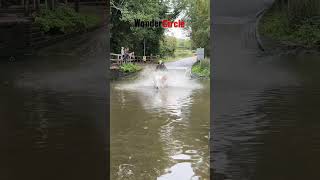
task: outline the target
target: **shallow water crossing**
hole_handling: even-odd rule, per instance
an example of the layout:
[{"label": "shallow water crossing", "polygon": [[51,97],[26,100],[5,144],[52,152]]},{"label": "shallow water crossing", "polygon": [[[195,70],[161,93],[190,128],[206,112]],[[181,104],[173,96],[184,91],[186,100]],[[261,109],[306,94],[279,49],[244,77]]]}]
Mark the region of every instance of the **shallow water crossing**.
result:
[{"label": "shallow water crossing", "polygon": [[146,179],[169,180],[186,180],[209,179],[209,122],[210,94],[209,81],[205,80],[200,81],[192,79],[186,74],[186,69],[182,68],[176,68],[170,69],[166,74],[167,78],[165,87],[159,88],[155,88],[154,83],[154,67],[146,67],[144,71],[140,73],[136,79],[116,81],[111,84],[111,179]]}]

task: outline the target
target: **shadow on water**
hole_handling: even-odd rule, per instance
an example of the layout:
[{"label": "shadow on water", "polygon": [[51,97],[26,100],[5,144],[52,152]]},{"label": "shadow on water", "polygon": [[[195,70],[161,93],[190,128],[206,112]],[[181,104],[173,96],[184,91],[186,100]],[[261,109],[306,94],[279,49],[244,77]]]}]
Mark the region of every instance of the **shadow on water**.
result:
[{"label": "shadow on water", "polygon": [[7,180],[30,179],[38,180],[42,179],[51,180],[59,179],[63,180],[72,179],[82,180],[92,179],[97,180],[106,178],[106,150],[105,121],[106,117],[105,110],[107,99],[106,95],[105,66],[105,52],[106,46],[105,33],[102,28],[91,33],[85,34],[44,49],[33,55],[20,57],[13,61],[1,60],[0,71],[0,135],[1,139],[0,150],[1,161],[0,166],[0,179]]},{"label": "shadow on water", "polygon": [[157,89],[153,88],[152,74],[154,66],[151,70],[148,68],[140,74],[140,79],[114,82],[111,89],[111,167],[112,179],[173,179],[209,179],[209,157],[208,142],[209,120],[209,86],[208,81],[199,82],[186,77],[184,70],[169,70],[168,75],[168,87]]}]

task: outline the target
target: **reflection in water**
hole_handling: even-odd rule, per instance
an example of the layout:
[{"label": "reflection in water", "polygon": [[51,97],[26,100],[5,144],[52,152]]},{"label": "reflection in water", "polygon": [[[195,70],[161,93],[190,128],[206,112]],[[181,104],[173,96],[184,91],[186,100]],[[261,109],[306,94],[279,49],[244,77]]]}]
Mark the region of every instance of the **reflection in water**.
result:
[{"label": "reflection in water", "polygon": [[191,163],[189,162],[185,162],[181,163],[178,163],[171,167],[168,173],[157,178],[157,180],[172,180],[176,179],[189,180],[195,180],[200,179],[196,176],[194,176],[194,174]]},{"label": "reflection in water", "polygon": [[198,82],[187,77],[184,70],[169,70],[168,78],[168,87],[157,89],[153,88],[152,76],[148,76],[151,70],[148,68],[141,74],[137,80],[129,80],[113,83],[111,91],[111,149],[112,179],[145,179],[174,180],[178,179],[185,180],[196,179],[200,177],[208,180],[209,176],[208,136],[209,128],[209,86],[207,81],[202,82]]},{"label": "reflection in water", "polygon": [[[105,69],[105,44],[105,30],[101,29],[96,31],[56,44],[40,51],[34,55],[19,57],[14,61],[7,62],[5,58],[0,60],[0,170],[0,180],[7,180],[31,179],[36,180],[69,180],[73,179],[82,180],[101,180],[106,178],[105,164],[106,160],[105,143],[106,138],[105,133],[105,107],[106,102]],[[81,50],[89,53],[79,55]]]},{"label": "reflection in water", "polygon": [[[212,164],[214,179],[219,180],[229,179],[236,180],[246,179],[251,180],[288,179],[292,180],[305,179],[318,179],[319,175],[317,165],[320,161],[319,115],[318,110],[320,99],[319,76],[319,53],[305,53],[278,55],[261,54],[255,42],[254,30],[254,19],[246,21],[224,22],[224,17],[215,17],[221,21],[216,24],[215,39],[216,46],[214,56],[215,61],[214,78],[213,122],[212,137]],[[240,19],[246,20],[247,16]]]}]

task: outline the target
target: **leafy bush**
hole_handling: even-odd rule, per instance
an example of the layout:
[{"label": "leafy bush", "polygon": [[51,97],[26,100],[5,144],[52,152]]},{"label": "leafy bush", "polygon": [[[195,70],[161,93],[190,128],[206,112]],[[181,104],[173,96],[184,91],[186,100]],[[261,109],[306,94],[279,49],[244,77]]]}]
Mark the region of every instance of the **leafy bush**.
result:
[{"label": "leafy bush", "polygon": [[259,27],[260,27],[260,32],[264,35],[276,40],[281,41],[287,41],[309,47],[320,46],[320,18],[316,17],[311,18],[307,18],[299,21],[294,24],[290,24],[289,19],[287,13],[281,11],[274,8],[264,15],[264,16]]},{"label": "leafy bush", "polygon": [[122,64],[120,67],[120,71],[130,73],[136,72],[141,70],[142,68],[139,66],[135,64],[131,63],[124,63],[126,64]]},{"label": "leafy bush", "polygon": [[165,36],[160,42],[160,54],[162,57],[173,56],[175,52],[176,48],[177,40],[175,37],[167,36]]},{"label": "leafy bush", "polygon": [[177,49],[174,53],[173,55],[169,56],[162,57],[161,60],[165,62],[171,62],[176,61],[180,59],[194,56],[191,50],[181,50]]},{"label": "leafy bush", "polygon": [[192,73],[198,75],[196,76],[205,77],[210,77],[210,61],[209,59],[205,59],[199,62],[194,65],[193,65],[192,69]]},{"label": "leafy bush", "polygon": [[320,46],[320,22],[319,20],[307,19],[303,21],[300,23],[302,24],[297,26],[295,31],[292,32],[291,37],[292,40],[296,40],[308,46],[313,46],[315,45]]},{"label": "leafy bush", "polygon": [[39,13],[34,16],[35,18],[35,23],[39,25],[42,30],[46,33],[53,34],[63,34],[73,32],[81,32],[85,31],[90,28],[97,25],[99,22],[98,17],[86,15],[83,15],[78,13],[73,9],[65,6],[61,6],[54,10],[42,9],[41,9],[40,13]]}]

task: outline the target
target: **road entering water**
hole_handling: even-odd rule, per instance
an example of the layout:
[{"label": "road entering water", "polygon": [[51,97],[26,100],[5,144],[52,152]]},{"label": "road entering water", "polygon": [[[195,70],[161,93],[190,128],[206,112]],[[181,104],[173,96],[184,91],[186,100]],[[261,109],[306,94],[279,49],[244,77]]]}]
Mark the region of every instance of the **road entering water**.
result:
[{"label": "road entering water", "polygon": [[111,179],[117,180],[128,179],[189,180],[209,179],[209,146],[210,88],[208,80],[192,80],[185,74],[186,70],[182,67],[190,67],[194,61],[190,58],[178,62],[167,64],[169,69],[168,76],[168,86],[164,88],[155,89],[151,77],[155,67],[145,67],[145,70],[136,79],[116,81],[111,84]]},{"label": "road entering water", "polygon": [[218,180],[226,179],[231,180],[266,180],[275,179],[284,180],[319,179],[318,169],[320,160],[320,126],[319,122],[320,92],[319,80],[320,76],[318,69],[320,65],[320,53],[306,53],[275,55],[264,54],[259,50],[255,37],[255,27],[256,13],[273,1],[263,0],[244,0],[240,1],[224,0],[216,0],[213,5],[215,14],[213,18],[214,22],[214,38],[213,61],[214,65],[213,84],[213,110],[211,155],[212,159],[213,179]]},{"label": "road entering water", "polygon": [[33,55],[18,57],[12,61],[1,59],[0,66],[0,180],[9,180],[30,179],[35,180],[89,180],[105,180],[107,176],[106,170],[107,166],[106,135],[106,105],[108,101],[106,94],[106,46],[106,36],[104,28],[70,39],[42,50]]}]

